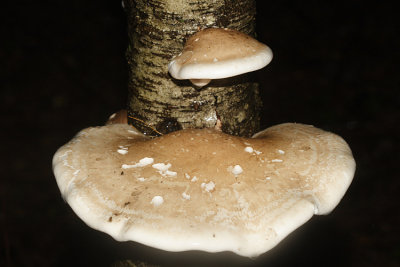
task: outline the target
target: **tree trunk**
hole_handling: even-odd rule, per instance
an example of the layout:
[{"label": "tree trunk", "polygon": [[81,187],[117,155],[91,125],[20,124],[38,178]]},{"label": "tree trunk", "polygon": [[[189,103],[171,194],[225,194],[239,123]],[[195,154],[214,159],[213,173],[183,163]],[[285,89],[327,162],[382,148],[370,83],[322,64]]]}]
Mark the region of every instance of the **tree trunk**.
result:
[{"label": "tree trunk", "polygon": [[261,103],[258,92],[258,85],[251,80],[251,75],[241,75],[231,79],[215,80],[202,89],[197,89],[191,85],[189,81],[181,81],[175,80],[168,74],[168,64],[172,57],[180,53],[187,38],[200,29],[215,27],[235,29],[253,36],[255,32],[255,17],[256,7],[255,0],[138,0],[124,0],[128,21],[129,46],[127,50],[127,59],[129,67],[129,79],[128,112],[129,123],[148,135],[156,135],[187,128],[195,128],[214,127],[218,118],[222,123],[222,131],[234,135],[249,136],[259,129],[259,112]]}]

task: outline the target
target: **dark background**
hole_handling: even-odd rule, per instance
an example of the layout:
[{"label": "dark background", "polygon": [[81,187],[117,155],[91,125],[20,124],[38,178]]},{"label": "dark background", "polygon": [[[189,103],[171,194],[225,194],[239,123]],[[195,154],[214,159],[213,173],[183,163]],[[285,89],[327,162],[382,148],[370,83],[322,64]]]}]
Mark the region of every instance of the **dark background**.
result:
[{"label": "dark background", "polygon": [[54,152],[80,130],[88,126],[101,125],[111,113],[125,106],[127,89],[127,73],[124,56],[127,43],[125,17],[119,0],[87,1],[26,1],[17,1],[11,6],[3,3],[1,8],[0,67],[1,94],[0,243],[0,266],[107,266],[120,259],[142,259],[153,263],[182,266],[193,262],[225,264],[280,266],[389,266],[400,266],[400,254],[399,155],[400,123],[399,68],[399,27],[395,23],[396,9],[384,1],[271,1],[259,1],[257,22],[258,38],[272,47],[275,57],[270,65],[257,73],[263,98],[263,127],[285,122],[300,122],[314,125],[341,135],[351,145],[357,164],[357,171],[353,182],[339,206],[329,216],[316,216],[271,251],[254,260],[239,257],[229,253],[212,254],[202,253],[169,253],[148,248],[132,242],[118,243],[105,234],[92,230],[81,221],[62,200],[52,173],[51,162]]}]

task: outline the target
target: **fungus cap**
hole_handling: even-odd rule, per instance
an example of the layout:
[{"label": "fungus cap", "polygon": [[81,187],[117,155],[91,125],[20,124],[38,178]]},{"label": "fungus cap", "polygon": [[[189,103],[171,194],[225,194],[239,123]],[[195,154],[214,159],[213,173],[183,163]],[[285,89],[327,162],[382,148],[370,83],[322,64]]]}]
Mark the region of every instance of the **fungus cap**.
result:
[{"label": "fungus cap", "polygon": [[268,251],[291,232],[304,223],[314,214],[327,214],[336,206],[346,191],[353,177],[355,165],[350,149],[342,138],[314,127],[300,124],[282,124],[267,129],[250,138],[232,136],[210,129],[190,129],[174,132],[151,140],[127,124],[112,124],[107,126],[84,129],[77,136],[57,151],[53,159],[53,166],[58,186],[63,196],[78,216],[91,227],[107,233],[119,241],[131,240],[168,251],[202,250],[211,252],[232,251],[240,255],[252,257]]},{"label": "fungus cap", "polygon": [[177,79],[189,79],[195,84],[202,87],[212,79],[218,79],[230,77],[257,70],[262,68],[269,64],[272,59],[272,50],[267,46],[259,42],[250,36],[235,30],[216,28],[209,28],[198,32],[189,38],[185,44],[182,53],[175,57],[169,64],[168,68],[171,76]]},{"label": "fungus cap", "polygon": [[117,112],[112,114],[108,119],[106,123],[106,125],[113,124],[127,124],[128,122],[128,117],[127,110],[123,109]]}]

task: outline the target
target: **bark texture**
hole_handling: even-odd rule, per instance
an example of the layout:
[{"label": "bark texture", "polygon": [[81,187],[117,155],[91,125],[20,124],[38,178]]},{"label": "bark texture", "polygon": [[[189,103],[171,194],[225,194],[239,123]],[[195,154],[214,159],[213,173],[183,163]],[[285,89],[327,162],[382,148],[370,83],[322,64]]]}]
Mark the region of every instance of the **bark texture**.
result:
[{"label": "bark texture", "polygon": [[181,81],[175,80],[168,74],[168,64],[172,57],[180,53],[187,38],[200,29],[212,27],[225,27],[237,30],[255,36],[255,0],[155,0],[124,0],[128,21],[129,46],[127,50],[127,59],[129,67],[129,81],[128,110],[129,122],[146,134],[155,135],[166,133],[184,128],[195,128],[214,127],[218,118],[222,123],[222,130],[233,135],[249,136],[259,129],[259,113],[261,102],[259,97],[257,84],[251,81],[251,75],[243,75],[228,79],[222,79],[213,81],[207,86],[199,90],[192,86],[189,81]]}]

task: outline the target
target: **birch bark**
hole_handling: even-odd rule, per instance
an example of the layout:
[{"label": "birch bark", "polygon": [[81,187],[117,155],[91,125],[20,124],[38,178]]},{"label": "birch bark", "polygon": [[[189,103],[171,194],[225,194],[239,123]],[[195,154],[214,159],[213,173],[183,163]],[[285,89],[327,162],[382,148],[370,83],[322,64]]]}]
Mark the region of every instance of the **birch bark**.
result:
[{"label": "birch bark", "polygon": [[168,74],[168,64],[173,56],[179,54],[187,38],[200,29],[212,27],[232,28],[254,36],[255,32],[255,19],[256,7],[255,0],[138,0],[124,0],[128,21],[128,28],[129,46],[126,54],[129,68],[128,109],[129,123],[148,135],[163,134],[180,129],[214,127],[218,118],[222,123],[222,130],[230,134],[244,136],[250,136],[259,129],[259,112],[261,104],[257,85],[249,74],[226,79],[212,81],[209,85],[199,90],[192,86],[189,81],[181,81],[175,80]]}]

